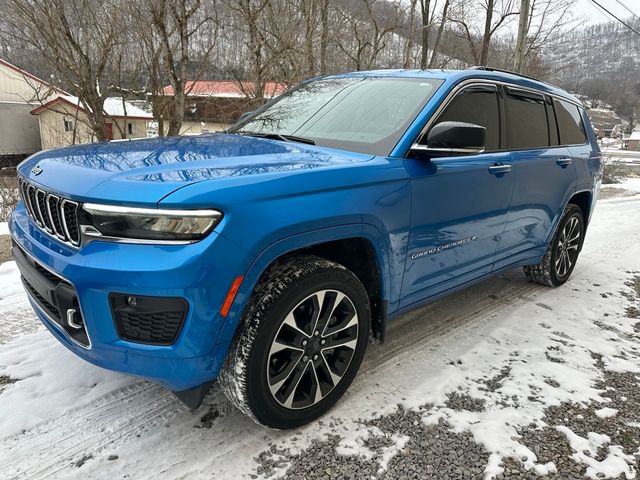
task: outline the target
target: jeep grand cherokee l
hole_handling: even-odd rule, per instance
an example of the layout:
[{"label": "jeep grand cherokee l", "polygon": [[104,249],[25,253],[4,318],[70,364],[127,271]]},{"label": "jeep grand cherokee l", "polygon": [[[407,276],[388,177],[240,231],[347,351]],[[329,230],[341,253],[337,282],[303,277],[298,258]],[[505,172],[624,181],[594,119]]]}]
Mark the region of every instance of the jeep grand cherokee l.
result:
[{"label": "jeep grand cherokee l", "polygon": [[21,200],[10,219],[13,251],[27,294],[38,317],[57,339],[82,358],[97,365],[162,383],[195,409],[215,378],[235,405],[262,424],[278,428],[296,427],[320,416],[336,403],[355,377],[370,339],[383,340],[388,320],[442,295],[514,267],[523,267],[529,280],[554,287],[566,282],[575,266],[596,201],[602,172],[601,153],[580,101],[562,90],[529,78],[487,68],[458,71],[393,70],[350,73],[309,80],[247,115],[224,134],[83,145],[37,153],[18,166]]}]

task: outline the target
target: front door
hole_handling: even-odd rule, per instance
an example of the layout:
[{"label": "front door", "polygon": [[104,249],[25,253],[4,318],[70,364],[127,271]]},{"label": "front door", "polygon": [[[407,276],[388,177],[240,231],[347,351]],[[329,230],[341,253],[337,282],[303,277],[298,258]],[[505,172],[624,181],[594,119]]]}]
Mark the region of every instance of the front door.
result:
[{"label": "front door", "polygon": [[514,187],[513,175],[510,168],[511,155],[507,152],[500,152],[500,112],[496,87],[492,85],[473,85],[459,92],[438,117],[434,125],[444,121],[459,121],[484,126],[486,130],[486,148],[485,153],[435,158],[412,158],[405,160],[411,178],[412,198],[411,223],[402,292],[401,308],[452,287],[469,279],[491,271],[494,254],[503,232]]},{"label": "front door", "polygon": [[109,141],[113,140],[113,124],[111,123],[106,123],[105,126],[106,137]]}]

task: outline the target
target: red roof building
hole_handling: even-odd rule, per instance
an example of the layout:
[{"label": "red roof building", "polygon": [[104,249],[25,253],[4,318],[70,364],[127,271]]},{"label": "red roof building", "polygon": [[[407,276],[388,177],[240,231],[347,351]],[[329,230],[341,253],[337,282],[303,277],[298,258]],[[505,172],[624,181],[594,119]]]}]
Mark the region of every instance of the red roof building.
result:
[{"label": "red roof building", "polygon": [[[240,82],[223,80],[219,81],[202,81],[189,81],[185,82],[185,89],[187,96],[202,97],[229,98],[254,98],[255,83],[246,81]],[[263,94],[263,98],[271,98],[277,96],[286,91],[287,87],[285,84],[273,82],[266,82]],[[173,87],[170,85],[163,88],[162,93],[164,95],[170,96],[174,94]]]},{"label": "red roof building", "polygon": [[[222,130],[235,122],[244,113],[255,109],[260,106],[263,100],[254,98],[255,83],[247,81],[240,82],[223,80],[219,81],[203,81],[185,81],[186,100],[185,107],[185,115],[181,133],[188,134],[196,134]],[[266,82],[262,98],[268,99],[278,96],[288,88],[285,84],[274,82]],[[166,96],[172,96],[174,91],[172,86],[165,86],[161,93]]]}]

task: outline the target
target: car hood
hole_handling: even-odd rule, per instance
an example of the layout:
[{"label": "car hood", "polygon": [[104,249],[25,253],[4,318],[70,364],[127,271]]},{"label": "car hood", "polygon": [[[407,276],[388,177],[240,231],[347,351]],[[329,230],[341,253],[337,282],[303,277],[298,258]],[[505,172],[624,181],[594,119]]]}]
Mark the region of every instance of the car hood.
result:
[{"label": "car hood", "polygon": [[369,160],[372,156],[296,143],[229,134],[208,135],[146,139],[81,145],[39,152],[20,164],[18,170],[21,176],[47,190],[81,201],[106,201],[110,203],[144,204],[155,203],[176,190],[190,184],[202,181],[242,177],[272,175],[277,176]]}]

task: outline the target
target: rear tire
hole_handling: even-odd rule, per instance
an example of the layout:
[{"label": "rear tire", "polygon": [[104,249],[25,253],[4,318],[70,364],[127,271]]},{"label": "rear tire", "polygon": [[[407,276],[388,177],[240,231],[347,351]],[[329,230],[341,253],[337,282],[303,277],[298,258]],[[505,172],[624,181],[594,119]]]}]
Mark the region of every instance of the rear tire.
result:
[{"label": "rear tire", "polygon": [[242,411],[259,423],[272,428],[285,429],[294,428],[312,421],[327,412],[343,395],[353,380],[365,354],[370,328],[370,303],[365,289],[354,274],[339,264],[311,255],[299,255],[277,262],[269,268],[257,285],[246,309],[219,378],[222,391]]},{"label": "rear tire", "polygon": [[525,274],[530,281],[553,287],[560,286],[568,280],[576,264],[584,240],[585,226],[582,210],[576,204],[568,204],[554,236],[540,263],[523,267]]}]

